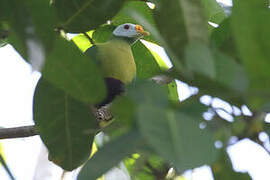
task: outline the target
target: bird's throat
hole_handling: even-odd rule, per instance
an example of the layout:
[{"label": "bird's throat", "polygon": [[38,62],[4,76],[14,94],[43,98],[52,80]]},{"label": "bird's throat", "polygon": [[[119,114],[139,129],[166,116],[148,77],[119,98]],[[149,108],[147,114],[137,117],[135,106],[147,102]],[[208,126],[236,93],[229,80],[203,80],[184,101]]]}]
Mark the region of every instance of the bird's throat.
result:
[{"label": "bird's throat", "polygon": [[135,37],[129,38],[131,37],[124,37],[112,35],[111,40],[122,40],[126,42],[130,45],[132,45],[140,39],[140,37]]}]

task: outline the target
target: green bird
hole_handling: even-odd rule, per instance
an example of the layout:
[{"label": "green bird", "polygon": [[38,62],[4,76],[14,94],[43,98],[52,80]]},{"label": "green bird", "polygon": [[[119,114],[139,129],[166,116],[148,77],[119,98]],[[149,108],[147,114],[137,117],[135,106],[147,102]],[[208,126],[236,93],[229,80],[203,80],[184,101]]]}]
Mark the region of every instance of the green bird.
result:
[{"label": "green bird", "polygon": [[122,94],[124,91],[124,85],[128,83],[132,82],[136,75],[136,66],[132,52],[131,47],[134,43],[145,35],[149,35],[149,32],[145,31],[142,26],[129,23],[125,23],[116,27],[112,34],[111,38],[108,42],[95,45],[88,49],[85,53],[89,54],[90,56],[98,65],[104,78],[105,83],[107,87],[107,95],[105,99],[100,103],[95,106],[98,108],[110,103],[118,95]]}]

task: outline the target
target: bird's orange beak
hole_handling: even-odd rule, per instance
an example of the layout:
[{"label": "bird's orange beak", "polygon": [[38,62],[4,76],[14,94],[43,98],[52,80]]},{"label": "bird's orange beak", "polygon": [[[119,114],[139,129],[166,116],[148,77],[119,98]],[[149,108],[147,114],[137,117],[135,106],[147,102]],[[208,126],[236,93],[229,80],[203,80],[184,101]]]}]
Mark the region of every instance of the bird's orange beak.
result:
[{"label": "bird's orange beak", "polygon": [[142,35],[149,36],[150,34],[150,33],[144,30],[142,26],[138,25],[136,25],[135,28],[136,28],[136,32],[137,32]]}]

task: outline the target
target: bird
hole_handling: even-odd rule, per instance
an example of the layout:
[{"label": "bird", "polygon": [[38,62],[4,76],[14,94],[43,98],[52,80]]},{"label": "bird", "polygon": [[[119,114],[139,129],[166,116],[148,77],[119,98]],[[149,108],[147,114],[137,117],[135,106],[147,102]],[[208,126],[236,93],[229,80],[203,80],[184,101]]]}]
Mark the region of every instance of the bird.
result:
[{"label": "bird", "polygon": [[96,44],[88,49],[84,53],[89,55],[91,59],[93,59],[100,69],[102,76],[103,74],[105,84],[107,89],[107,93],[106,98],[99,103],[95,105],[96,109],[111,103],[115,98],[117,96],[121,95],[124,91],[124,86],[134,80],[136,76],[136,66],[132,52],[131,47],[134,43],[144,36],[150,35],[150,33],[144,30],[141,25],[129,23],[125,23],[120,25],[116,27],[112,33],[110,40],[104,43]]}]

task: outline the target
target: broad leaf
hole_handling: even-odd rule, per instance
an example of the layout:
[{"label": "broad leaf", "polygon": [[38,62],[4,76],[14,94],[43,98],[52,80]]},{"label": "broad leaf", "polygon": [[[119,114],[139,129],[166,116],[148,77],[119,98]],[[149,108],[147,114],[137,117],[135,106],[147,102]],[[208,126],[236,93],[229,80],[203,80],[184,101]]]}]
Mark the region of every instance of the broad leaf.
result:
[{"label": "broad leaf", "polygon": [[208,41],[208,33],[207,24],[208,22],[206,18],[202,7],[203,7],[202,3],[204,2],[202,1],[197,1],[183,0],[179,0],[180,5],[182,9],[183,17],[185,24],[186,32],[188,36],[188,40],[191,41],[197,41],[205,43],[209,42]]},{"label": "broad leaf", "polygon": [[[270,18],[270,12],[268,6],[268,1],[239,0],[235,2],[233,7],[232,20],[232,26],[234,37],[236,41],[238,51],[241,57],[241,60],[247,71],[250,81],[250,101],[254,107],[262,104],[265,100],[269,100],[268,95],[261,96],[265,93],[268,94],[270,87],[270,78],[269,73],[270,63],[269,59],[270,57],[270,53],[269,49],[270,45],[270,33],[266,30],[270,28],[270,22],[264,20]],[[258,96],[253,95],[255,94],[261,95],[259,99]]]},{"label": "broad leaf", "polygon": [[161,69],[158,64],[151,52],[145,47],[143,43],[139,41],[132,46],[132,50],[136,65],[137,71],[136,77],[139,79],[143,79],[150,78],[160,73],[161,71]]},{"label": "broad leaf", "polygon": [[128,86],[127,90],[127,94],[131,99],[137,105],[142,103],[155,104],[155,106],[167,107],[169,104],[168,97],[167,93],[168,95],[167,87],[162,85],[159,85],[155,83],[147,81],[139,81],[134,85],[132,85]]},{"label": "broad leaf", "polygon": [[53,10],[53,8],[48,0],[40,1],[32,0],[28,0],[27,3],[28,9],[29,7],[29,12],[32,18],[33,23],[35,27],[35,31],[43,46],[46,51],[46,52],[50,52],[51,48],[52,50],[52,45],[56,37],[55,28],[56,19],[55,14]]},{"label": "broad leaf", "polygon": [[[131,128],[134,124],[135,115],[135,111],[136,107],[130,98],[124,96],[116,99],[114,101],[111,109],[115,119],[117,120],[113,123],[116,123],[122,126],[126,126],[127,128]],[[115,130],[118,131],[118,129]]]},{"label": "broad leaf", "polygon": [[202,43],[196,42],[192,42],[194,43],[191,43],[185,47],[185,59],[187,67],[187,69],[188,67],[191,71],[196,72],[207,77],[211,79],[215,79],[216,75],[216,71],[214,58],[212,52],[207,46]]},{"label": "broad leaf", "polygon": [[223,21],[226,17],[226,15],[223,8],[218,4],[216,0],[203,0],[205,1],[201,1],[203,5],[205,12],[206,16],[207,14],[208,21],[218,24]]},{"label": "broad leaf", "polygon": [[205,105],[201,103],[200,104],[199,97],[197,96],[192,96],[186,100],[176,105],[175,104],[175,108],[181,110],[179,111],[183,112],[190,117],[191,117],[198,120],[202,120],[202,118],[201,118],[204,112],[206,112],[208,109],[209,108]]},{"label": "broad leaf", "polygon": [[268,102],[264,104],[263,105],[260,110],[264,112],[270,113],[270,102]]},{"label": "broad leaf", "polygon": [[140,14],[144,16],[153,26],[154,24],[154,20],[152,16],[152,11],[147,5],[145,2],[135,1],[129,1],[125,3],[125,5],[121,10],[112,20],[112,24],[113,24],[116,26],[129,22],[129,23],[138,24],[138,21],[131,16],[130,15],[131,12],[129,11],[135,11]]},{"label": "broad leaf", "polygon": [[61,0],[57,0],[54,4],[60,20],[60,25],[64,28],[69,32],[83,32],[88,31],[92,29],[96,29],[99,26],[103,24],[115,15],[116,15],[123,5],[125,1],[123,0],[83,0],[77,1]]},{"label": "broad leaf", "polygon": [[231,29],[231,18],[226,18],[226,19],[221,22],[223,23],[220,23],[219,27],[215,28],[212,33],[211,36],[211,45],[216,48],[217,48],[224,53],[231,56],[232,57],[236,60],[238,61],[240,58],[236,48],[237,47],[235,41],[233,37],[233,33]]},{"label": "broad leaf", "polygon": [[[164,43],[162,43],[166,50],[170,52],[170,50],[174,52],[179,59],[183,58],[184,54],[184,48],[187,43],[188,40],[187,35],[187,31],[185,25],[182,8],[180,6],[180,2],[177,0],[173,0],[169,1],[159,1],[159,3],[155,6],[157,6],[154,10],[154,15],[155,21],[160,32],[163,38],[165,39],[167,46],[164,46]],[[170,53],[169,54],[170,55],[173,62],[176,61]],[[170,21],[173,19],[175,21]]]},{"label": "broad leaf", "polygon": [[183,171],[187,169],[194,168],[200,166],[204,164],[208,164],[212,163],[215,159],[216,155],[216,151],[214,145],[213,134],[207,129],[203,130],[199,128],[199,121],[186,114],[182,112],[176,112],[175,110],[157,107],[153,105],[149,104],[144,104],[139,106],[138,113],[138,121],[139,127],[143,135],[147,140],[149,144],[153,147],[158,154],[168,161],[173,163],[173,166],[177,168],[179,171]]},{"label": "broad leaf", "polygon": [[84,102],[92,103],[93,104],[101,101],[105,97],[106,91],[104,82],[103,78],[95,64],[89,57],[84,55],[72,44],[64,39],[59,38],[55,40],[55,45],[53,50],[46,60],[42,73],[45,78],[49,81],[75,98]]},{"label": "broad leaf", "polygon": [[[216,77],[216,81],[221,83],[228,87],[229,88],[238,92],[244,93],[248,93],[247,92],[249,86],[249,82],[247,74],[244,68],[239,64],[235,62],[235,60],[230,57],[223,54],[217,51],[216,53],[215,51],[215,61]],[[244,95],[246,94],[241,94]]]},{"label": "broad leaf", "polygon": [[[86,36],[85,34],[78,34],[78,35],[72,38],[72,40],[79,49],[83,52],[84,52],[89,48],[93,46],[93,45],[90,41]],[[88,33],[87,31],[87,35],[92,38],[93,31],[89,31]]]},{"label": "broad leaf", "polygon": [[103,43],[107,41],[111,38],[113,30],[117,27],[113,25],[105,25],[103,26],[102,26],[97,29],[93,32],[93,36],[92,37],[95,43]]},{"label": "broad leaf", "polygon": [[92,179],[96,179],[109,170],[114,166],[115,166],[122,160],[126,157],[138,151],[143,145],[143,140],[140,135],[136,130],[134,130],[106,144],[94,154],[92,158],[86,163],[80,172],[78,178],[78,180]]},{"label": "broad leaf", "polygon": [[89,106],[76,100],[63,91],[57,88],[43,78],[41,78],[35,90],[33,113],[35,123],[42,140],[48,149],[49,151],[49,159],[66,170],[72,170],[83,164],[89,157],[91,150],[91,146],[96,132],[97,126],[96,120],[91,113]]}]

